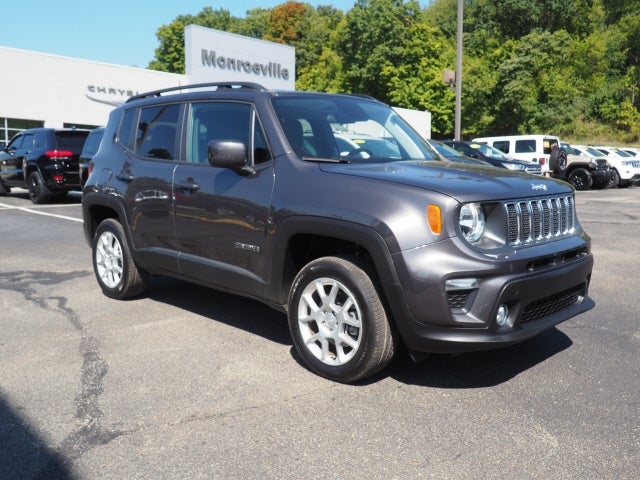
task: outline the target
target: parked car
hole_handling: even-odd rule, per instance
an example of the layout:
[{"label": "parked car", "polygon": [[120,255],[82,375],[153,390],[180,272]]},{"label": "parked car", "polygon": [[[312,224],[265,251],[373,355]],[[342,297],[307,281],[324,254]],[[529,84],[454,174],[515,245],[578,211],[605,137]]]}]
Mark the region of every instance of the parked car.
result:
[{"label": "parked car", "polygon": [[90,161],[98,150],[101,141],[104,134],[104,127],[99,127],[92,130],[87,137],[81,153],[79,157],[79,174],[81,186],[85,185],[88,175],[88,166]]},{"label": "parked car", "polygon": [[[338,382],[355,382],[378,372],[390,362],[401,342],[415,360],[430,352],[459,352],[495,348],[523,341],[595,306],[588,293],[593,264],[590,239],[578,221],[573,187],[553,178],[512,175],[507,182],[501,169],[441,161],[427,142],[387,105],[369,97],[296,91],[272,91],[253,83],[215,83],[208,86],[183,86],[139,94],[111,111],[100,148],[91,161],[82,201],[83,223],[97,282],[104,294],[117,300],[143,294],[151,274],[168,275],[264,302],[287,314],[292,341],[303,363],[313,372]],[[366,127],[369,135],[394,142],[402,157],[363,157],[359,151],[344,155],[334,133],[359,131]],[[312,157],[304,142],[315,149]]]},{"label": "parked car", "polygon": [[625,153],[618,151],[615,147],[601,146],[592,146],[592,148],[604,154],[613,171],[611,180],[609,186],[612,188],[616,187],[625,188],[637,183],[640,181],[640,160]]},{"label": "parked car", "polygon": [[482,143],[496,148],[506,154],[511,158],[530,162],[537,163],[541,166],[543,173],[552,173],[558,176],[563,176],[566,169],[566,155],[560,147],[560,141],[557,136],[549,135],[510,135],[508,136],[480,137],[472,139],[475,142]]},{"label": "parked car", "polygon": [[35,204],[44,203],[52,199],[65,195],[71,190],[77,190],[81,188],[79,177],[78,158],[90,130],[76,129],[33,128],[23,131],[14,136],[6,147],[0,153],[0,195],[7,195],[14,186],[27,189],[31,200]]},{"label": "parked car", "polygon": [[526,161],[513,159],[509,157],[501,151],[488,145],[476,142],[462,141],[452,141],[443,142],[468,157],[478,159],[488,163],[495,167],[504,168],[516,171],[522,171],[537,175],[542,175],[542,170],[540,164]]},{"label": "parked car", "polygon": [[441,141],[429,139],[428,142],[443,158],[449,161],[475,165],[490,166],[491,164],[481,159],[470,157]]},{"label": "parked car", "polygon": [[613,177],[613,173],[606,158],[596,158],[585,154],[580,150],[571,146],[567,143],[561,143],[561,146],[567,154],[567,167],[564,178],[578,190],[586,190],[592,188],[599,189],[608,187]]},{"label": "parked car", "polygon": [[632,147],[624,147],[619,149],[633,157],[637,157],[640,158],[640,148]]}]

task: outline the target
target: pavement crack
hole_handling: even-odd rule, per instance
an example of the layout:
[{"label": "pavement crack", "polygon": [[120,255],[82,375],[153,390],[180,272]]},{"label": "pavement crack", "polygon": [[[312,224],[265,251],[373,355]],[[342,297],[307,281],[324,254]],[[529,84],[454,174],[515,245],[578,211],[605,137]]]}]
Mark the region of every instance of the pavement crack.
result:
[{"label": "pavement crack", "polygon": [[124,433],[105,429],[102,424],[103,414],[99,404],[100,397],[104,390],[103,381],[108,372],[108,363],[100,356],[100,345],[98,339],[90,334],[75,311],[69,307],[67,298],[59,296],[42,296],[33,286],[37,284],[44,285],[57,284],[77,278],[89,276],[92,272],[80,271],[59,273],[55,272],[24,271],[16,272],[0,273],[0,289],[14,291],[23,295],[25,299],[44,311],[60,313],[80,335],[80,353],[82,360],[80,380],[80,391],[74,398],[78,426],[62,442],[57,453],[64,458],[64,463],[72,463],[93,447],[105,444]]}]

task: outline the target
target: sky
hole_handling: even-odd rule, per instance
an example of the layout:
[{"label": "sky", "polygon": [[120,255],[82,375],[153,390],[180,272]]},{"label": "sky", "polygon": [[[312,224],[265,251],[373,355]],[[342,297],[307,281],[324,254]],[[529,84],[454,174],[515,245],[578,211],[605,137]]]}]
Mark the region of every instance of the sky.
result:
[{"label": "sky", "polygon": [[[79,1],[75,0],[24,0],[7,2],[1,7],[0,46],[127,66],[145,68],[154,57],[156,48],[160,45],[155,33],[159,27],[170,23],[180,15],[195,15],[208,6],[215,10],[222,8],[229,10],[232,16],[242,18],[253,8],[270,8],[283,3],[287,0],[235,0],[223,2],[219,0],[157,0],[152,3],[138,0]],[[357,0],[303,0],[312,5],[331,5],[345,12],[352,8]]]}]

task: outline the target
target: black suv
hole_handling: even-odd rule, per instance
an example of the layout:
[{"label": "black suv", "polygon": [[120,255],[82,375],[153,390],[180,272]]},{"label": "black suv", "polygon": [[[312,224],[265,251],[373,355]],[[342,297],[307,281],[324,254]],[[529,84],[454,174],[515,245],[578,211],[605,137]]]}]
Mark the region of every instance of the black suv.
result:
[{"label": "black suv", "polygon": [[14,136],[6,147],[0,151],[0,195],[7,195],[12,187],[26,188],[33,203],[38,204],[47,202],[52,198],[63,196],[71,190],[77,190],[81,188],[78,171],[78,158],[90,130],[72,129],[35,128],[26,130]]},{"label": "black suv", "polygon": [[[502,169],[439,160],[438,154],[387,105],[365,96],[267,90],[254,83],[200,85],[160,90],[133,97],[111,112],[99,152],[92,159],[83,193],[84,229],[99,286],[108,297],[121,299],[142,294],[151,273],[167,275],[259,300],[287,313],[292,340],[302,359],[312,371],[336,381],[353,382],[379,371],[387,365],[402,342],[415,360],[427,352],[460,352],[499,347],[517,343],[595,306],[587,294],[593,265],[589,238],[577,220],[573,188],[565,182]],[[394,157],[386,157],[355,143],[351,151],[335,138],[356,135],[378,136],[393,145]]]},{"label": "black suv", "polygon": [[80,155],[78,163],[79,167],[79,173],[80,183],[83,187],[86,182],[88,175],[88,167],[90,161],[98,150],[104,133],[104,127],[98,127],[90,131],[87,137]]}]

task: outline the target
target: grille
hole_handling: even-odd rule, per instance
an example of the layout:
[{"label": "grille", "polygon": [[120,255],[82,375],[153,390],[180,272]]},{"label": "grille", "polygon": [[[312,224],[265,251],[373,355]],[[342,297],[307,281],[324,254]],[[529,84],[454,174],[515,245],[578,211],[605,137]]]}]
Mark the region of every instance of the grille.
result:
[{"label": "grille", "polygon": [[527,305],[520,320],[520,324],[527,322],[536,320],[560,311],[575,303],[585,295],[585,285],[581,284],[550,296],[535,301]]},{"label": "grille", "polygon": [[506,203],[505,207],[507,218],[507,233],[508,243],[512,246],[529,243],[550,241],[558,237],[573,233],[575,226],[575,213],[574,200],[571,195],[551,198],[519,201]]},{"label": "grille", "polygon": [[597,159],[596,161],[597,169],[600,170],[606,170],[608,165],[606,164],[608,163],[606,159]]}]

